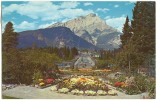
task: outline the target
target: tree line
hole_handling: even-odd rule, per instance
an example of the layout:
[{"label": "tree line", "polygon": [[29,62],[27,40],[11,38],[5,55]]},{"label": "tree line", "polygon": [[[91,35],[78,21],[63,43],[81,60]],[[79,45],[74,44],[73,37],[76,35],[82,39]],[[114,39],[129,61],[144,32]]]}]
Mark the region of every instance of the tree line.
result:
[{"label": "tree line", "polygon": [[58,70],[58,68],[56,65],[56,63],[58,63],[64,60],[72,60],[77,54],[78,56],[78,51],[75,47],[71,48],[67,47],[59,48],[54,47],[41,48],[37,48],[37,46],[33,43],[31,48],[17,48],[18,42],[18,33],[14,32],[13,24],[10,22],[9,21],[6,25],[4,33],[2,35],[2,82],[5,83],[18,83],[31,84],[33,80],[32,79],[33,75],[37,72],[43,73],[44,72],[50,70]]}]

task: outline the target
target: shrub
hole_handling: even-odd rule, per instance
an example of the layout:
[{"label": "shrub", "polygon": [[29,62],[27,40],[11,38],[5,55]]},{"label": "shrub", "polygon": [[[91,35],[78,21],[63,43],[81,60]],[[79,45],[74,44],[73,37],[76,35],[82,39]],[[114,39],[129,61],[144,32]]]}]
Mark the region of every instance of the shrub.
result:
[{"label": "shrub", "polygon": [[41,72],[42,71],[36,70],[35,71],[32,78],[33,78],[33,83],[34,85],[39,83],[39,79],[43,79],[43,76]]},{"label": "shrub", "polygon": [[155,91],[156,89],[155,85],[156,87],[155,81],[156,80],[152,81],[148,81],[150,82],[147,84],[147,90],[149,93],[150,98],[155,99],[155,93],[156,95]]},{"label": "shrub", "polygon": [[135,83],[137,87],[141,92],[145,92],[147,89],[147,83],[148,83],[145,76],[143,76],[139,74],[135,76]]}]

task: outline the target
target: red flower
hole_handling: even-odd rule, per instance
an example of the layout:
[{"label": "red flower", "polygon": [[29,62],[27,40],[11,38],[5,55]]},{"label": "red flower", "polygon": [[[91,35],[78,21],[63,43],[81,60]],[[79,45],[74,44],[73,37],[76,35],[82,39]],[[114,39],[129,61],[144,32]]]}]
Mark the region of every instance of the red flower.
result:
[{"label": "red flower", "polygon": [[48,78],[50,79],[46,79],[46,83],[48,84],[52,84],[54,81],[54,79],[52,78]]},{"label": "red flower", "polygon": [[123,82],[115,82],[114,86],[117,87],[121,87],[123,84]]}]

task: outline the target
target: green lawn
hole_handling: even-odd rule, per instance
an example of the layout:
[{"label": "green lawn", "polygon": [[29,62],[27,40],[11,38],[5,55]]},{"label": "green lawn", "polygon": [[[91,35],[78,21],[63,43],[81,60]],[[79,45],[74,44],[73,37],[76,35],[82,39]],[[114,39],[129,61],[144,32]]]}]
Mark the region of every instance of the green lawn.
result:
[{"label": "green lawn", "polygon": [[2,99],[21,99],[19,98],[7,96],[2,95]]}]

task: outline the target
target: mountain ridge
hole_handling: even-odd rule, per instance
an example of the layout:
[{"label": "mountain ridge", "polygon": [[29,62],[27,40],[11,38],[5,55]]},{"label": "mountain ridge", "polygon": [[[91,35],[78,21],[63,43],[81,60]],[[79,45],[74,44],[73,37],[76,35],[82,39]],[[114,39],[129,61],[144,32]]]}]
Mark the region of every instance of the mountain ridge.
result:
[{"label": "mountain ridge", "polygon": [[90,49],[98,49],[97,47],[81,38],[73,33],[70,29],[66,27],[61,27],[62,26],[58,27],[43,29],[34,30],[19,32],[19,37],[18,39],[19,43],[18,47],[21,48],[33,47],[31,46],[35,43],[37,46],[38,47],[63,47],[59,45],[61,45],[69,47],[76,47],[80,49],[85,49],[83,48]]},{"label": "mountain ridge", "polygon": [[[122,34],[116,30],[118,29],[115,29],[110,26],[106,24],[107,23],[95,14],[91,13],[85,16],[81,16],[77,18],[69,20],[69,21],[62,23],[61,22],[53,24],[46,28],[51,28],[61,26],[67,27],[71,29],[76,35],[84,39],[88,42],[92,43],[92,44],[101,48],[106,49],[110,49],[119,48],[120,43],[120,39],[119,35]],[[110,34],[114,34],[111,36],[115,36],[114,37],[110,37],[110,40],[117,41],[117,43],[108,41],[107,40],[104,44],[103,42],[103,46],[101,46],[102,44],[102,40],[101,43],[98,39],[102,36],[106,35],[106,36]],[[82,34],[82,31],[86,31],[85,33],[83,32],[85,34]],[[110,48],[107,47],[110,45],[113,45],[111,46],[110,47]],[[117,34],[116,36],[115,34],[116,32]]]}]

